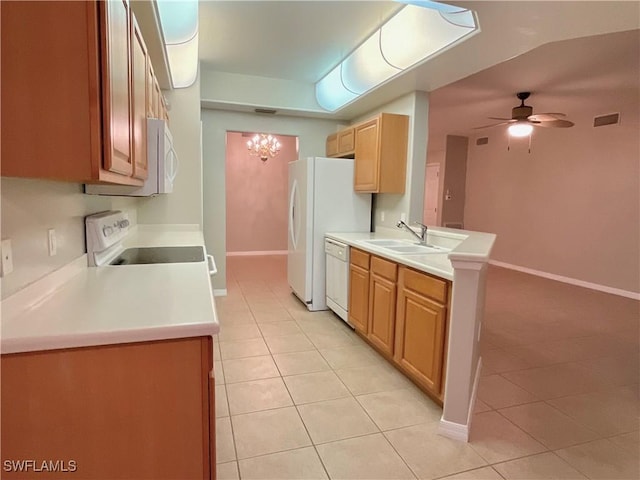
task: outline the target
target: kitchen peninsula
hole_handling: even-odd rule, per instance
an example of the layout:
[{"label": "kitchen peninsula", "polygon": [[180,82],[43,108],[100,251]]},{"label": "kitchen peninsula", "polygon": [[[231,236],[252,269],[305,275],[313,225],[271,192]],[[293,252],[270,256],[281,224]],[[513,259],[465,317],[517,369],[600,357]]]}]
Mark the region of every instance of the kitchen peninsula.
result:
[{"label": "kitchen peninsula", "polygon": [[426,244],[435,246],[439,253],[421,253],[414,239],[405,232],[382,228],[374,233],[327,233],[325,237],[345,243],[351,247],[349,318],[359,335],[436,401],[443,404],[443,414],[440,424],[440,433],[451,438],[468,441],[470,424],[481,366],[478,344],[481,330],[484,305],[486,271],[490,253],[496,238],[494,234],[436,227],[427,229]]}]

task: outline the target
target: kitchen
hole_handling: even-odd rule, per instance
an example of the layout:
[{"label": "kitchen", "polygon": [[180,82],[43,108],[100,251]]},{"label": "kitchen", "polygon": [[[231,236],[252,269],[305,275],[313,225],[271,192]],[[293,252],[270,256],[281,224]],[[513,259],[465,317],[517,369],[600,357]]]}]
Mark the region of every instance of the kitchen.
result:
[{"label": "kitchen", "polygon": [[[123,198],[88,198],[82,195],[80,185],[44,181],[3,178],[2,188],[3,204],[3,238],[11,238],[13,242],[15,271],[12,275],[3,278],[3,298],[47,273],[75,259],[84,252],[82,219],[86,214],[109,209],[129,210],[131,218],[142,224],[197,224],[203,227],[207,250],[215,256],[220,271],[225,272],[224,230],[216,227],[222,219],[220,209],[224,203],[224,177],[216,163],[224,156],[223,134],[228,130],[245,131],[272,131],[298,135],[300,139],[300,157],[312,156],[324,152],[324,142],[329,134],[335,132],[338,122],[329,120],[261,116],[249,113],[205,109],[201,110],[201,99],[211,98],[207,91],[215,84],[210,72],[202,69],[201,76],[192,87],[167,91],[166,96],[171,107],[170,116],[176,148],[182,161],[180,174],[177,178],[174,193],[168,196],[134,201]],[[370,110],[351,117],[357,122],[376,110],[417,115],[424,110],[416,105],[426,105],[426,94],[419,93],[377,109],[375,103]],[[409,204],[416,201],[420,193],[400,198],[391,196],[381,199],[382,209],[387,211],[386,226],[394,226],[401,211],[411,212]],[[416,171],[407,177],[419,179],[419,170],[426,154],[426,144],[416,140],[420,136],[413,136],[414,147],[408,171],[415,167]],[[48,257],[46,250],[46,229],[55,227],[58,237],[58,256]],[[203,144],[206,158],[201,162],[199,126],[201,117],[204,124]],[[225,289],[223,273],[213,278],[215,289]],[[416,122],[416,131],[424,131],[427,125],[426,115],[422,114],[422,127]],[[222,98],[219,102],[231,102],[233,98]],[[259,98],[253,101],[260,106]],[[272,88],[271,95],[278,93]]]}]

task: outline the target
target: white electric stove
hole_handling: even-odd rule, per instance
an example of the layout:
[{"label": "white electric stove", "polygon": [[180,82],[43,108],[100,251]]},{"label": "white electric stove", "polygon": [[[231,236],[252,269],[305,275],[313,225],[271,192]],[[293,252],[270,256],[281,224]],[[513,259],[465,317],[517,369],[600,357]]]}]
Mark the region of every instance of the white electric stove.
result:
[{"label": "white electric stove", "polygon": [[[104,266],[111,265],[115,266],[147,264],[182,263],[205,262],[205,249],[201,246],[170,246],[129,248],[125,249],[124,242],[130,231],[131,225],[126,213],[119,211],[108,211],[88,216],[85,219],[86,241],[89,266]],[[207,256],[213,266],[209,268],[211,275],[215,273],[215,264],[211,256]]]}]

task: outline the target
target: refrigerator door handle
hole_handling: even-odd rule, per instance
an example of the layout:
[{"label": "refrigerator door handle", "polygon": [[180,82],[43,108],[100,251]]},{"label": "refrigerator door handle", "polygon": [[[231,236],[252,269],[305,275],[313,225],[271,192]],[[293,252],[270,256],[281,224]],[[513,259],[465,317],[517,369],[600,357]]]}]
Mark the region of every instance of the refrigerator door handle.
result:
[{"label": "refrigerator door handle", "polygon": [[297,182],[298,181],[294,180],[292,186],[290,199],[289,212],[289,231],[294,251],[297,249],[297,241],[295,231],[295,219],[296,221],[295,212],[295,201],[297,194]]}]

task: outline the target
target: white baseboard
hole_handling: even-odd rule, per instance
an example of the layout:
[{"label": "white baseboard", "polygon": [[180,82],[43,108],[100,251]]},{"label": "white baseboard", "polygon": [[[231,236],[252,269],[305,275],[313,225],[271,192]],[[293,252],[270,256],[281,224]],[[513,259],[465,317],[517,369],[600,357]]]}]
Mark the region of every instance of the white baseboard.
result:
[{"label": "white baseboard", "polygon": [[227,251],[226,256],[255,256],[278,255],[287,255],[289,251],[282,250],[277,251],[250,251],[228,252]]},{"label": "white baseboard", "polygon": [[467,423],[466,425],[444,420],[442,417],[438,428],[438,433],[446,437],[459,441],[468,442],[469,440],[471,425],[481,371],[482,365],[482,358],[480,357],[477,364],[467,417]]},{"label": "white baseboard", "polygon": [[490,260],[489,263],[496,266],[513,270],[553,280],[603,292],[638,300],[640,300],[640,293],[625,290],[589,282],[546,272],[494,260]]},{"label": "white baseboard", "polygon": [[215,297],[220,296],[227,296],[227,289],[214,289],[213,292],[213,294]]},{"label": "white baseboard", "polygon": [[452,422],[442,419],[441,418],[438,430],[439,434],[452,439],[464,442],[468,442],[469,438],[469,426]]}]

